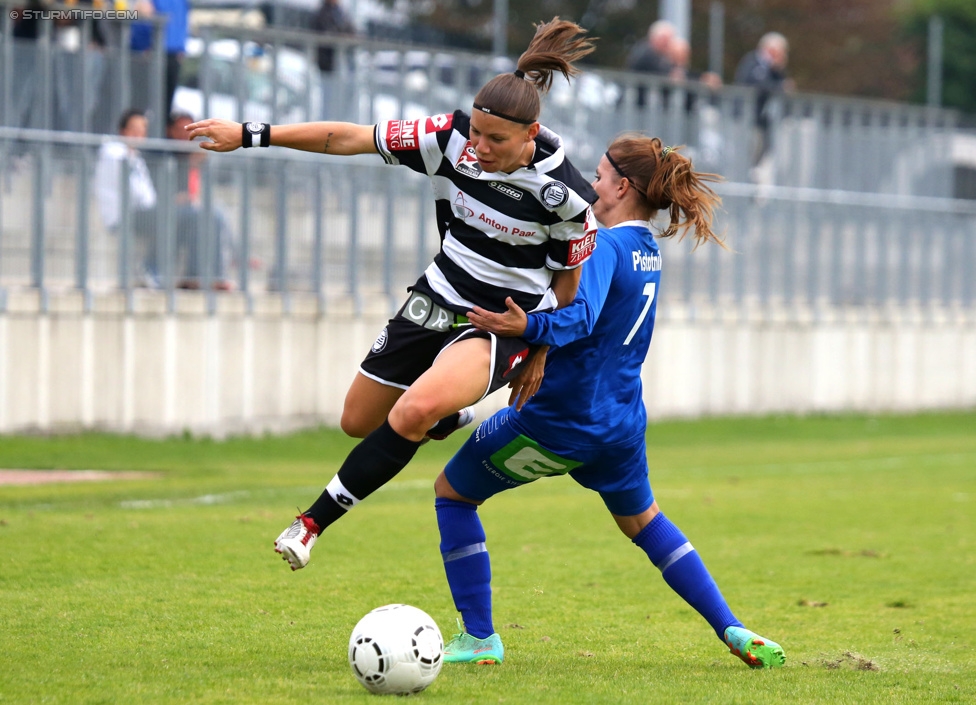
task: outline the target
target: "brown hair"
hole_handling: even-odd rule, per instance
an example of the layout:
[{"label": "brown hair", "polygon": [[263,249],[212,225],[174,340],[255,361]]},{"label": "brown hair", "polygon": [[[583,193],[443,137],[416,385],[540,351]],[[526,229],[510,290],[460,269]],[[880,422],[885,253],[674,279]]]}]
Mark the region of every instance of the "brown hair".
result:
[{"label": "brown hair", "polygon": [[591,53],[595,48],[583,29],[573,22],[561,20],[557,17],[547,23],[536,25],[536,32],[528,47],[517,62],[517,73],[507,73],[496,76],[481,88],[473,102],[487,111],[526,124],[531,124],[538,119],[541,107],[540,94],[547,92],[551,86],[554,72],[558,71],[568,78],[580,72],[572,63]]},{"label": "brown hair", "polygon": [[682,147],[664,147],[660,139],[636,133],[627,133],[614,139],[607,151],[622,176],[627,178],[644,199],[649,216],[662,209],[669,209],[671,223],[661,237],[677,236],[682,239],[689,228],[694,228],[695,246],[711,240],[725,248],[723,241],[713,230],[714,211],[721,203],[721,198],[705,183],[721,181],[717,174],[694,172],[691,161],[678,151]]}]

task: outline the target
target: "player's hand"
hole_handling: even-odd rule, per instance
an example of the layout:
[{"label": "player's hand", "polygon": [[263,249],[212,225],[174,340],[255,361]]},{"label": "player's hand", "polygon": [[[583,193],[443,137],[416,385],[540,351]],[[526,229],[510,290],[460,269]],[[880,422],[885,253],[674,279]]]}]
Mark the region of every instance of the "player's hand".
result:
[{"label": "player's hand", "polygon": [[507,297],[505,302],[508,310],[503,313],[495,313],[476,306],[473,311],[466,312],[468,319],[477,329],[494,333],[504,337],[514,337],[521,336],[525,331],[527,324],[527,314],[515,303],[511,297]]},{"label": "player's hand", "polygon": [[220,119],[205,119],[186,126],[186,130],[189,134],[188,139],[193,139],[197,137],[205,137],[211,141],[200,142],[200,147],[206,150],[220,152],[231,152],[242,146],[242,124],[228,120]]},{"label": "player's hand", "polygon": [[548,346],[543,346],[534,353],[525,364],[518,376],[509,383],[509,387],[512,391],[509,400],[509,405],[515,404],[516,410],[520,411],[526,402],[539,391],[543,377]]}]

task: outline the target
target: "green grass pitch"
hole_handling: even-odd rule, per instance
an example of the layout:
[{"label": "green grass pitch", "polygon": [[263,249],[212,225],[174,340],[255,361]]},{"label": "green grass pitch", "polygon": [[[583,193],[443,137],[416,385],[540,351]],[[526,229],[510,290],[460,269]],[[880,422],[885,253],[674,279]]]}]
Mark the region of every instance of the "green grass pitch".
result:
[{"label": "green grass pitch", "polygon": [[[788,665],[776,671],[751,671],[729,654],[701,618],[670,591],[644,554],[619,533],[597,496],[565,478],[543,480],[492,499],[480,510],[493,562],[496,626],[507,648],[502,667],[447,666],[419,700],[434,703],[878,703],[976,702],[976,412],[925,415],[741,419],[653,424],[648,432],[652,485],[662,508],[692,541],[743,623],[784,645]],[[334,431],[314,431],[281,438],[146,440],[98,435],[0,438],[0,467],[153,471],[153,479],[0,488],[0,703],[376,703],[355,680],[346,661],[347,638],[358,618],[376,606],[397,601],[429,611],[449,639],[456,621],[438,550],[431,481],[462,439],[428,444],[395,481],[363,503],[320,538],[308,569],[292,573],[271,548],[275,537],[330,479],[353,442]]]}]

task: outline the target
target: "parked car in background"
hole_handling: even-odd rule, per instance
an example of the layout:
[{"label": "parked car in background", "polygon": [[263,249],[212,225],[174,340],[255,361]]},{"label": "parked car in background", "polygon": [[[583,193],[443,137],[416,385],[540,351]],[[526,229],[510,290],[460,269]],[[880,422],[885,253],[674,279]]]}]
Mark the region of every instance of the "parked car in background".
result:
[{"label": "parked car in background", "polygon": [[[238,121],[249,120],[263,122],[291,123],[316,119],[322,109],[318,67],[308,61],[304,52],[282,46],[277,49],[277,57],[273,47],[230,39],[218,39],[210,42],[198,37],[191,37],[187,43],[187,52],[181,72],[180,83],[174,96],[173,109],[187,112],[195,118],[212,117]],[[201,66],[204,61],[208,64],[207,79],[201,81]],[[277,74],[277,83],[272,79]]]}]

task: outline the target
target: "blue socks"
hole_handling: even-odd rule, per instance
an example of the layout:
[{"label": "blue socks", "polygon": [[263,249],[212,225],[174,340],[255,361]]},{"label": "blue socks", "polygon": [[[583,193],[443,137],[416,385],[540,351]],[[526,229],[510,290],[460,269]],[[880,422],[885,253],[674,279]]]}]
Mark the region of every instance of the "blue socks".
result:
[{"label": "blue socks", "polygon": [[485,544],[485,535],[475,504],[438,497],[434,502],[441,539],[440,547],[447,577],[456,609],[461,613],[466,633],[482,640],[494,633],[492,618],[491,591],[490,583],[491,575],[489,556]]},{"label": "blue socks", "polygon": [[702,615],[724,643],[724,632],[730,626],[744,626],[733,615],[719,589],[694,548],[682,533],[663,513],[659,513],[632,541],[648,555],[653,564],[661,570],[664,580],[675,592]]},{"label": "blue socks", "polygon": [[[490,561],[485,542],[485,534],[474,504],[437,497],[435,507],[441,539],[440,548],[448,581],[456,608],[461,613],[466,632],[477,638],[486,638],[494,632],[492,618]],[[725,630],[730,626],[743,626],[730,610],[718,587],[694,548],[678,528],[663,514],[658,514],[632,541],[648,555],[653,564],[661,570],[664,580],[675,592],[704,617],[723,643]]]}]

